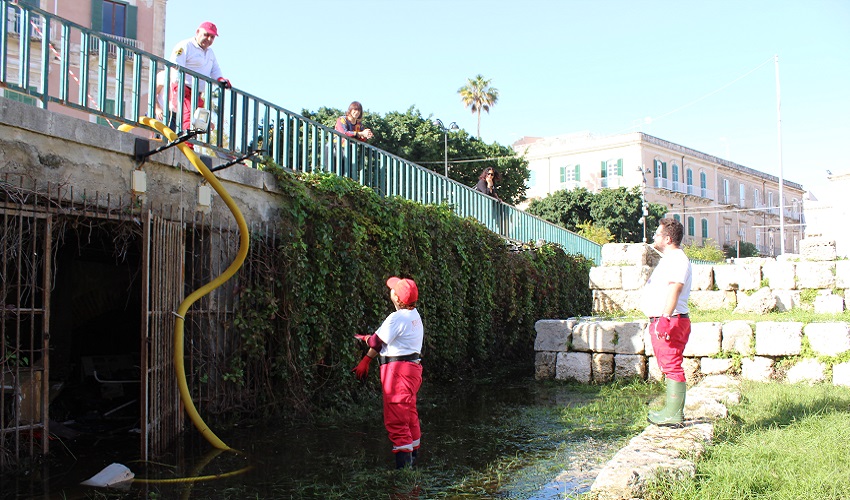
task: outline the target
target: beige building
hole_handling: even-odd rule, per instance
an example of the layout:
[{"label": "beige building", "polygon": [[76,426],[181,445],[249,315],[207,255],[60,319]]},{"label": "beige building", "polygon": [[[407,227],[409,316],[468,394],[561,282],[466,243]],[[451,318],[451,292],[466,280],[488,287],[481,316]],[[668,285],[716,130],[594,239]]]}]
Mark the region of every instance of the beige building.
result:
[{"label": "beige building", "polygon": [[850,197],[846,197],[850,190],[850,171],[832,173],[830,170],[827,177],[828,183],[822,193],[817,198],[810,196],[804,200],[805,232],[805,237],[822,237],[836,242],[836,252],[839,257],[846,258],[850,257],[850,233],[847,229],[846,223],[850,218]]},{"label": "beige building", "polygon": [[[514,149],[528,159],[531,173],[526,192],[529,199],[542,198],[556,191],[584,187],[594,193],[604,188],[645,186],[646,201],[668,206],[668,213],[685,225],[685,243],[703,244],[710,239],[720,246],[735,245],[737,241],[753,243],[763,255],[780,255],[780,234],[779,181],[778,177],[639,132],[601,137],[581,133],[542,138],[526,137],[513,144]],[[785,231],[785,253],[796,253],[803,234],[801,223],[804,188],[799,184],[785,180],[783,194],[785,205],[783,226]]]},{"label": "beige building", "polygon": [[[113,113],[116,109],[116,91],[114,79],[106,78],[105,94],[101,95],[98,76],[101,64],[107,64],[107,74],[115,75],[118,51],[117,46],[110,43],[101,45],[96,38],[89,39],[85,50],[83,30],[70,29],[66,37],[58,23],[50,22],[50,18],[31,10],[28,20],[21,8],[8,4],[6,15],[7,44],[5,68],[10,78],[6,81],[18,81],[18,86],[3,88],[1,96],[22,102],[44,107],[44,78],[50,93],[47,106],[49,110],[92,121],[104,120],[74,108],[74,104],[83,104]],[[164,53],[166,8],[166,0],[19,0],[18,4],[42,9],[46,13],[69,20],[84,28],[107,35],[105,39],[117,41],[162,57]],[[132,77],[138,74],[140,84],[137,91],[129,81],[123,92],[124,106],[128,107],[137,99],[146,106],[150,83],[150,68],[134,68],[134,61],[131,55],[125,53],[123,63],[125,74]],[[86,61],[91,84],[90,88],[82,90],[76,81],[81,73],[81,61]],[[65,70],[73,77],[66,96],[60,95],[59,74]],[[46,75],[41,72],[42,50],[50,54],[50,68]],[[28,60],[30,69],[25,79],[20,73],[21,60]],[[102,49],[107,55],[104,63],[99,56]],[[46,36],[49,41],[47,47],[42,46]],[[84,51],[89,55],[85,58],[80,58]]]}]

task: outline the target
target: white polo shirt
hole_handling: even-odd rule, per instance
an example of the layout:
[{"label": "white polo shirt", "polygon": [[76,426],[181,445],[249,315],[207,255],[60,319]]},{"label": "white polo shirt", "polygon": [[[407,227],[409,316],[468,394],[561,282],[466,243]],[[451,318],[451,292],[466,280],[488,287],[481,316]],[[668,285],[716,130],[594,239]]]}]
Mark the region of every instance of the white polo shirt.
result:
[{"label": "white polo shirt", "polygon": [[[209,77],[215,80],[223,76],[212,48],[202,49],[196,42],[194,38],[190,38],[177,43],[173,50],[169,60],[183,67]],[[186,74],[185,83],[188,87],[193,81],[193,77]],[[203,91],[205,87],[205,82],[199,82],[198,91]]]},{"label": "white polo shirt", "polygon": [[421,352],[424,334],[424,330],[421,318],[416,309],[399,309],[387,317],[376,333],[385,344],[381,350],[380,355],[394,357],[407,355]]}]

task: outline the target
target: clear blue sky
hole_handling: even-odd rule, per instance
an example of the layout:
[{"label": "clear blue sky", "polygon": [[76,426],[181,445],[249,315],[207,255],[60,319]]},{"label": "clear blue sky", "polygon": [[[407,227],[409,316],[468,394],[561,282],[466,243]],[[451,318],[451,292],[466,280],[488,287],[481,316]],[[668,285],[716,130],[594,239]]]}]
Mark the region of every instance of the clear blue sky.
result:
[{"label": "clear blue sky", "polygon": [[213,47],[225,74],[238,88],[296,112],[326,106],[344,109],[352,99],[361,101],[367,110],[383,114],[416,106],[424,115],[455,122],[474,135],[477,120],[461,103],[456,91],[479,72],[500,92],[499,102],[482,119],[482,139],[508,145],[523,136],[548,136],[584,131],[604,135],[638,130],[778,176],[777,118],[774,55],[779,55],[784,177],[818,193],[828,169],[836,173],[850,171],[850,0],[643,0],[306,0],[209,0],[202,2],[171,0],[167,2],[166,54],[178,40],[191,36],[204,19],[217,23],[220,34]]}]

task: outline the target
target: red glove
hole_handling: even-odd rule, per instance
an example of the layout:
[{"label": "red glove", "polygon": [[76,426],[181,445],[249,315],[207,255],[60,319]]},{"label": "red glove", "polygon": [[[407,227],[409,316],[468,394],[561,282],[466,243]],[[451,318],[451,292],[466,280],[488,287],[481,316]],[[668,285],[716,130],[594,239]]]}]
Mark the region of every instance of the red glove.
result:
[{"label": "red glove", "polygon": [[364,335],[356,334],[354,337],[359,340],[361,340],[365,342],[368,340],[369,336],[370,335]]},{"label": "red glove", "polygon": [[669,332],[671,328],[670,319],[671,318],[663,316],[658,318],[655,324],[655,333],[658,339],[670,341]]},{"label": "red glove", "polygon": [[228,79],[221,77],[216,80],[226,89],[230,89],[232,87],[231,83]]},{"label": "red glove", "polygon": [[373,359],[366,354],[357,366],[352,370],[355,374],[358,380],[364,380],[367,375],[368,375],[370,363],[371,363]]}]

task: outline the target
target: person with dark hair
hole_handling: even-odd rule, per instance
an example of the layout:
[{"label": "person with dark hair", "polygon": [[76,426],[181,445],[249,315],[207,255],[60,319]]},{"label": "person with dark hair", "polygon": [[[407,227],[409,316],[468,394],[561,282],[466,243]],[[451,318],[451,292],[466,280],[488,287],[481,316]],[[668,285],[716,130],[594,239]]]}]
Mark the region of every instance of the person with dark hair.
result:
[{"label": "person with dark hair", "polygon": [[687,386],[684,371],[682,367],[683,353],[691,331],[688,303],[692,280],[692,267],[689,259],[680,246],[683,239],[684,230],[682,224],[675,219],[665,218],[659,221],[659,226],[653,237],[653,247],[662,254],[662,258],[642,290],[642,310],[649,318],[649,334],[657,363],[666,380],[666,391],[665,406],[659,411],[651,411],[648,415],[648,422],[662,426],[675,426],[684,423],[684,413],[685,397]]},{"label": "person with dark hair", "polygon": [[475,187],[475,190],[501,201],[501,200],[496,191],[495,182],[501,180],[500,174],[492,167],[485,167],[479,176],[478,181]]},{"label": "person with dark hair", "polygon": [[338,118],[335,126],[335,130],[347,136],[364,141],[370,140],[373,136],[371,129],[363,127],[362,120],[363,109],[361,103],[357,101],[353,101],[349,106],[346,114]]},{"label": "person with dark hair", "polygon": [[370,362],[380,354],[380,373],[383,392],[383,410],[385,427],[393,446],[396,468],[412,467],[418,456],[421,439],[421,432],[417,406],[417,394],[422,382],[421,354],[424,332],[422,321],[416,307],[418,296],[418,287],[412,279],[392,277],[385,282],[390,291],[390,298],[396,310],[388,316],[378,330],[372,335],[355,335],[359,339],[365,341],[369,348],[359,364],[352,370],[360,381],[368,375]]}]

